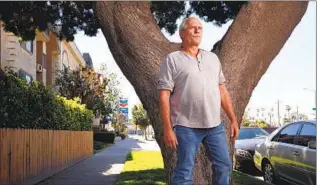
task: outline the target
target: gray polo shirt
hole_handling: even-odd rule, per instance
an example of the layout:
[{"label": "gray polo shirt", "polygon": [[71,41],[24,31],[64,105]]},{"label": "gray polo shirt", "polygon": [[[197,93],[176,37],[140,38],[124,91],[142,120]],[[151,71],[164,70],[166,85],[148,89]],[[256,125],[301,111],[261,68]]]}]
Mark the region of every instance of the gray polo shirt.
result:
[{"label": "gray polo shirt", "polygon": [[222,72],[221,64],[216,54],[200,49],[197,58],[191,56],[182,51],[178,51],[171,53],[166,57],[161,65],[157,80],[157,89],[159,90],[166,89],[171,91],[170,104],[172,126],[179,125],[194,128],[211,128],[219,125],[221,121],[220,117],[221,103],[221,98],[219,88],[219,84],[225,83],[225,78]]}]

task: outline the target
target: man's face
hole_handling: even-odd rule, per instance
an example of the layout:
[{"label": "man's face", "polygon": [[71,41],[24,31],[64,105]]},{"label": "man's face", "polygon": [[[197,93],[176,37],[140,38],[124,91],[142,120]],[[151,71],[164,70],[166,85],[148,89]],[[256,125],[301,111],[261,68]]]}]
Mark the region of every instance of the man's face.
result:
[{"label": "man's face", "polygon": [[191,18],[187,20],[186,23],[185,29],[180,32],[180,35],[183,39],[184,44],[197,46],[199,45],[201,41],[202,31],[202,26],[200,22],[197,18]]}]

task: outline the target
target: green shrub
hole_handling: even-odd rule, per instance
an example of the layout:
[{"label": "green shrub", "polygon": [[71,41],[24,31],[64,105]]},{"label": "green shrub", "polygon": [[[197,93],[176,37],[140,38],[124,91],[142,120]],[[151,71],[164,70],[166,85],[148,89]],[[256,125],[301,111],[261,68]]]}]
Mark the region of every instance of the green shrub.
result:
[{"label": "green shrub", "polygon": [[17,128],[40,129],[69,130],[91,130],[91,127],[93,119],[93,112],[85,108],[85,105],[78,104],[78,99],[70,100],[55,95],[52,90],[39,83],[35,82],[28,84],[22,79],[18,78],[17,74],[11,71],[5,74],[0,71],[0,121],[0,128]]},{"label": "green shrub", "polygon": [[94,133],[94,140],[97,141],[103,142],[106,143],[114,143],[115,139],[115,133],[107,132],[109,133],[103,132],[97,132],[99,133]]},{"label": "green shrub", "polygon": [[103,142],[95,141],[94,142],[94,150],[100,150],[104,148],[105,144]]}]

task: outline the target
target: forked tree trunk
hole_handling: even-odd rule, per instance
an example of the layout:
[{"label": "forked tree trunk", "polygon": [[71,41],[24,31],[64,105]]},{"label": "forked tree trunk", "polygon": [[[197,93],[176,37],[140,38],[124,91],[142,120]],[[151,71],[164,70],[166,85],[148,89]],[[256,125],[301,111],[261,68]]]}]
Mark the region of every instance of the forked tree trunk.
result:
[{"label": "forked tree trunk", "polygon": [[[162,59],[169,53],[180,48],[179,44],[169,42],[161,32],[154,19],[150,11],[150,3],[146,2],[114,2],[100,1],[96,3],[95,9],[112,55],[122,71],[130,82],[134,87],[144,107],[147,111],[153,125],[155,132],[155,137],[161,149],[165,167],[169,181],[171,176],[171,171],[175,165],[175,152],[165,147],[163,140],[162,128],[159,117],[158,104],[158,93],[156,89],[156,84],[155,77]],[[216,50],[222,62],[224,73],[227,79],[227,87],[232,97],[236,113],[240,122],[245,108],[250,98],[252,92],[274,58],[279,52],[304,14],[306,10],[308,2],[251,2],[241,9],[236,19],[217,47]],[[195,184],[211,184],[211,169],[209,161],[205,156],[204,149],[201,147],[196,158],[194,178]],[[229,127],[229,122],[227,121],[227,131]],[[223,119],[227,119],[223,114]]]}]

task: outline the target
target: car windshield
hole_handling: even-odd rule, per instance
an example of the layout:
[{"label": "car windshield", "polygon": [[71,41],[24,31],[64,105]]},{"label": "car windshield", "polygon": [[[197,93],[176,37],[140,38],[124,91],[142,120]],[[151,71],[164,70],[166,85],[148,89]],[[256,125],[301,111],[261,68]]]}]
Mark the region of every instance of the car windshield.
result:
[{"label": "car windshield", "polygon": [[247,139],[252,139],[257,137],[266,136],[268,135],[268,133],[262,129],[260,128],[241,128],[239,132],[238,140]]}]

